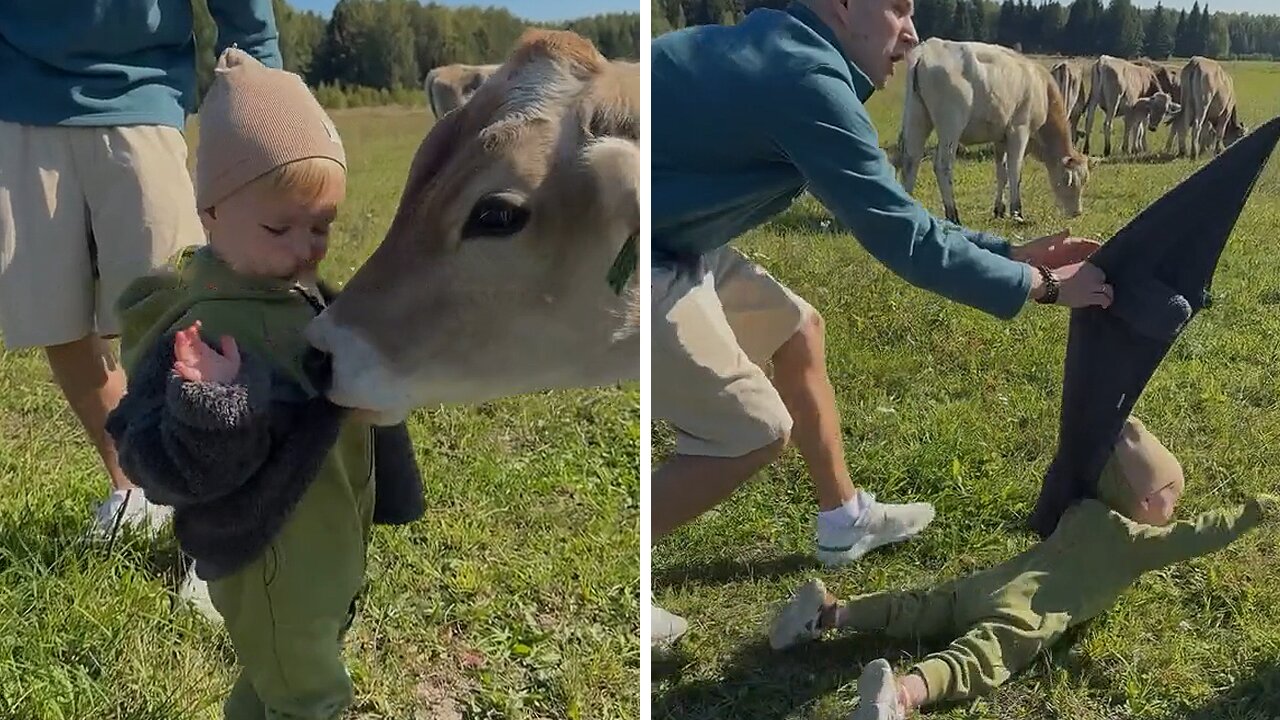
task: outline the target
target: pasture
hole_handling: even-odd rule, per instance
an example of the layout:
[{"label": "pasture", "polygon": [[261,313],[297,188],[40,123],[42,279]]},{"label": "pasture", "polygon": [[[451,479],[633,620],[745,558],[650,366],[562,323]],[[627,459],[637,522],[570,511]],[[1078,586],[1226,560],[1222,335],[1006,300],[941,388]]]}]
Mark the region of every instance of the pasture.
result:
[{"label": "pasture", "polygon": [[[772,611],[801,582],[817,575],[839,596],[930,585],[991,566],[1028,547],[1034,538],[1024,523],[1055,448],[1068,310],[1030,305],[1012,322],[1003,322],[912,287],[878,264],[848,235],[835,234],[827,211],[807,195],[788,212],[736,244],[814,304],[826,319],[828,365],[842,415],[844,445],[854,481],[888,502],[924,500],[936,504],[938,517],[916,540],[880,549],[840,571],[822,569],[813,559],[815,501],[806,469],[794,449],[722,505],[654,547],[654,601],[690,620],[690,630],[671,653],[654,660],[653,718],[843,719],[856,703],[856,681],[864,663],[884,655],[901,672],[933,648],[844,635],[778,654],[769,650],[765,634]],[[1275,560],[1280,530],[1257,530],[1222,552],[1144,576],[1111,610],[1075,632],[989,698],[928,711],[929,718],[1272,719],[1280,706],[1280,569]],[[1273,158],[1222,257],[1214,282],[1215,303],[1184,332],[1138,402],[1135,411],[1182,461],[1188,481],[1178,515],[1184,517],[1280,487],[1280,396],[1274,369],[1280,361],[1280,271],[1275,263],[1280,214],[1280,160]],[[1068,227],[1074,234],[1103,240],[1205,161],[1116,156],[1095,168],[1085,191],[1084,215],[1069,221],[1053,205],[1043,165],[1028,158],[1023,193],[1028,225],[990,218],[995,174],[990,151],[970,149],[956,165],[957,206],[965,223],[1021,242]],[[1228,63],[1250,128],[1280,112],[1280,64]],[[884,148],[896,142],[901,112],[903,69],[868,102]],[[936,215],[943,212],[930,160],[925,159],[915,193]],[[670,436],[655,426],[654,463],[666,456]],[[1152,149],[1163,149],[1167,127],[1148,139]],[[1094,154],[1101,154],[1101,118],[1095,120]]]},{"label": "pasture", "polygon": [[[366,593],[346,645],[358,697],[350,719],[455,720],[466,718],[635,718],[639,701],[638,519],[639,393],[635,383],[625,387],[527,396],[474,407],[422,410],[411,416],[411,429],[426,484],[427,516],[408,527],[374,529]],[[221,717],[219,705],[233,678],[234,653],[223,631],[186,609],[175,609],[174,544],[128,539],[109,549],[85,544],[80,535],[107,487],[105,474],[38,353],[0,353],[0,716],[8,720],[175,720]],[[348,198],[335,226],[325,277],[341,284],[378,242],[394,211],[412,156],[429,122],[426,110],[387,109],[333,112],[351,162]]]}]

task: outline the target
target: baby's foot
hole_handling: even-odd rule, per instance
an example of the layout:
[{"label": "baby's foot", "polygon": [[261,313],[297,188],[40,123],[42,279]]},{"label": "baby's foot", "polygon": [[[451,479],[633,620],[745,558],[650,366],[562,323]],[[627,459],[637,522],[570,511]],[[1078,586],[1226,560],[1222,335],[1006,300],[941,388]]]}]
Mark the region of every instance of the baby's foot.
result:
[{"label": "baby's foot", "polygon": [[899,702],[897,684],[891,667],[885,659],[877,659],[865,667],[858,681],[859,703],[855,711],[850,715],[849,720],[904,720],[905,714]]},{"label": "baby's foot", "polygon": [[814,579],[801,586],[792,596],[788,602],[776,615],[771,625],[769,633],[770,645],[775,650],[781,650],[804,641],[815,639],[827,628],[823,621],[824,614],[833,609],[837,602],[836,598],[828,592],[821,580]]}]

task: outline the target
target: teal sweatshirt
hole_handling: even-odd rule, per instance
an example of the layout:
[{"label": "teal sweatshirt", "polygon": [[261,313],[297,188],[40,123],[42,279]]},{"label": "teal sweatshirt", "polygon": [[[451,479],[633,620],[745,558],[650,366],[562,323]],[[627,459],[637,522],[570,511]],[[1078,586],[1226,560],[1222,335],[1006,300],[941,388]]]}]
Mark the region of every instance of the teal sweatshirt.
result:
[{"label": "teal sweatshirt", "polygon": [[1015,316],[1026,302],[1032,278],[1030,266],[1008,259],[1008,242],[934,217],[899,184],[864,105],[874,90],[868,77],[841,54],[832,31],[808,8],[794,3],[785,11],[758,8],[736,26],[697,26],[655,38],[651,45],[652,243],[654,264],[665,265],[695,257],[723,245],[787,209],[805,188],[824,204],[872,255],[909,283],[1005,319]]},{"label": "teal sweatshirt", "polygon": [[[40,126],[93,126],[166,125],[183,129],[186,115],[194,110],[196,99],[196,72],[192,0],[1,0],[0,9],[0,121]],[[218,30],[215,55],[234,43],[270,67],[282,67],[271,0],[195,0],[207,3]]]}]

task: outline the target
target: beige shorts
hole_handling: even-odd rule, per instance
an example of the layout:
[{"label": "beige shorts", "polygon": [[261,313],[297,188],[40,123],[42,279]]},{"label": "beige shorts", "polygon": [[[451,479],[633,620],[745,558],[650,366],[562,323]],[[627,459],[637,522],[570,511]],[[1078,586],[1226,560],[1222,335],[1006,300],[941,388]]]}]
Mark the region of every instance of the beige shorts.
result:
[{"label": "beige shorts", "polygon": [[814,311],[809,304],[739,252],[726,246],[704,255],[695,269],[652,268],[651,408],[655,418],[672,423],[677,434],[675,451],[679,454],[738,458],[774,442],[790,433],[792,419],[763,368],[781,346],[795,334]]},{"label": "beige shorts", "polygon": [[114,338],[120,330],[113,303],[130,282],[163,263],[182,246],[204,244],[204,235],[196,210],[185,141],[178,129],[162,126],[90,127],[36,127],[0,121],[0,334],[9,349],[67,343],[94,334]]}]

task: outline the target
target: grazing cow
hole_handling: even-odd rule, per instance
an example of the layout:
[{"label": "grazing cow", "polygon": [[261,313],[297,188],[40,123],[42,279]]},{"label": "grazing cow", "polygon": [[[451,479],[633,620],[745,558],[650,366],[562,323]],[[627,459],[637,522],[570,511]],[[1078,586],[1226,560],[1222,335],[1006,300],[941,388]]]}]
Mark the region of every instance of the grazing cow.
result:
[{"label": "grazing cow", "polygon": [[1133,61],[1134,63],[1152,70],[1161,91],[1169,95],[1173,103],[1182,104],[1182,93],[1179,73],[1146,57]]},{"label": "grazing cow", "polygon": [[1209,58],[1195,55],[1181,71],[1184,100],[1181,113],[1174,123],[1174,131],[1166,142],[1166,152],[1170,150],[1176,135],[1178,142],[1178,156],[1186,155],[1186,141],[1190,135],[1192,159],[1198,158],[1200,149],[1205,145],[1208,138],[1212,137],[1215,155],[1244,135],[1248,130],[1239,119],[1233,80],[1220,63]]},{"label": "grazing cow", "polygon": [[429,106],[437,120],[452,110],[466,103],[483,82],[498,69],[499,65],[481,65],[451,64],[434,68],[428,72],[424,80],[424,88]]},{"label": "grazing cow", "polygon": [[1050,72],[1058,87],[1068,111],[1068,121],[1072,134],[1073,141],[1079,141],[1081,137],[1079,123],[1088,101],[1083,75],[1078,67],[1066,61],[1062,61],[1053,65]]},{"label": "grazing cow", "polygon": [[1181,106],[1172,100],[1169,94],[1162,91],[1149,97],[1141,98],[1130,107],[1124,116],[1126,145],[1133,153],[1147,152],[1146,133],[1156,131],[1161,123],[1178,116],[1181,112]]},{"label": "grazing cow", "polygon": [[1008,180],[1011,214],[1021,219],[1020,181],[1024,156],[1028,151],[1045,164],[1055,199],[1067,216],[1081,213],[1081,194],[1088,175],[1088,161],[1073,146],[1062,96],[1046,68],[1009,48],[978,42],[961,42],[932,38],[913,50],[908,62],[907,87],[899,156],[904,187],[911,192],[928,136],[936,128],[939,141],[933,162],[947,218],[960,223],[953,193],[952,168],[958,146],[995,143],[996,181],[994,213],[997,217],[1005,215],[1004,186]]},{"label": "grazing cow", "polygon": [[[1104,155],[1109,156],[1111,152],[1111,131],[1114,118],[1118,116],[1123,117],[1139,99],[1153,95],[1161,89],[1155,73],[1150,68],[1103,54],[1091,66],[1091,87],[1086,111],[1084,153],[1089,154],[1095,107],[1101,110],[1103,115]],[[1130,152],[1126,135],[1123,152]]]},{"label": "grazing cow", "polygon": [[417,150],[395,215],[385,237],[329,307],[307,328],[309,342],[331,354],[331,399],[339,404],[371,411],[379,424],[396,422],[414,408],[449,403],[470,404],[539,390],[599,386],[639,377],[640,358],[637,247],[640,219],[640,71],[637,63],[610,63],[585,39],[571,32],[530,30],[506,62],[464,105],[435,124]]}]

